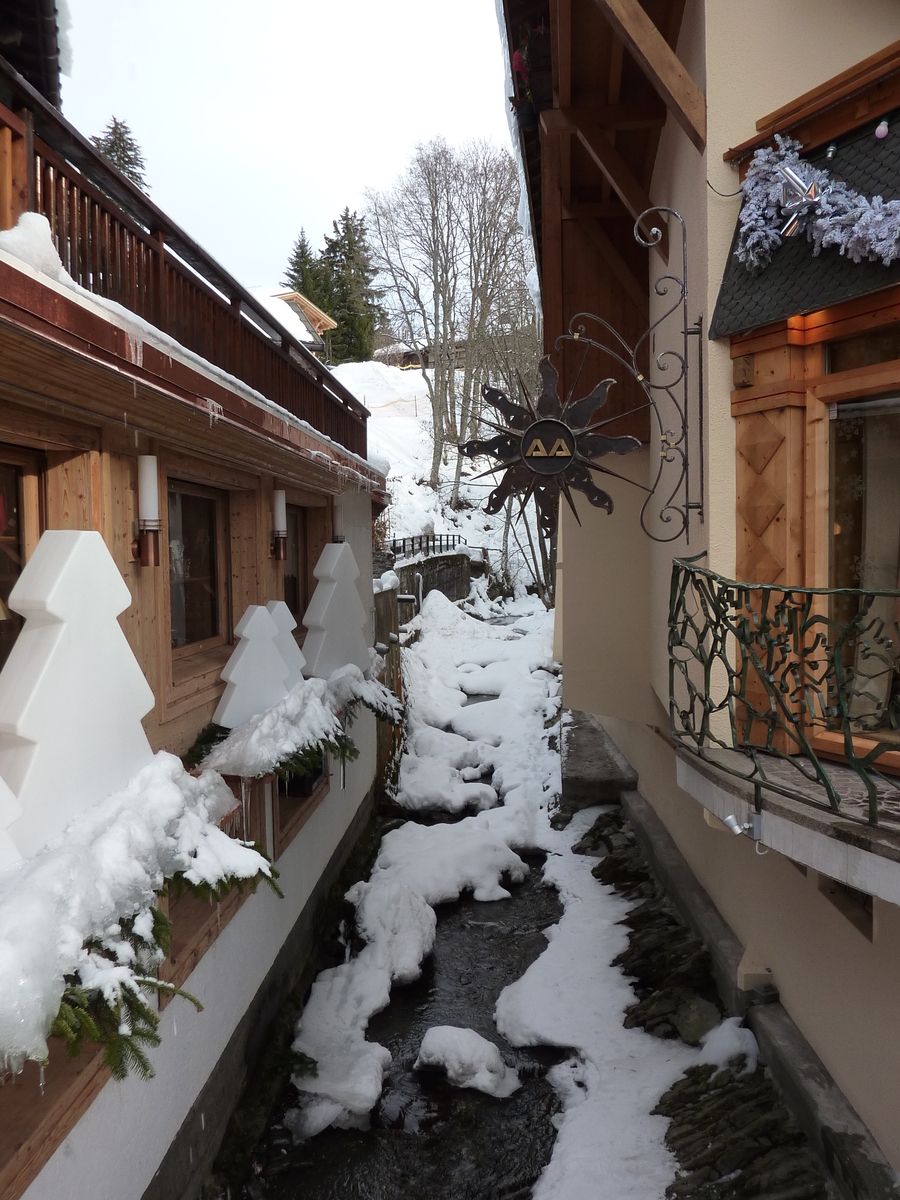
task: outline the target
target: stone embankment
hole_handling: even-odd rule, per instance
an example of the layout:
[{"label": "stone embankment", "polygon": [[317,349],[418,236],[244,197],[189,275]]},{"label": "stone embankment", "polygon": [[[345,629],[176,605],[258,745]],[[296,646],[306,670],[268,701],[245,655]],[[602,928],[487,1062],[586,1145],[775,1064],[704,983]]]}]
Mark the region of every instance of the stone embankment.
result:
[{"label": "stone embankment", "polygon": [[[762,1063],[751,1073],[745,1072],[743,1056],[721,1071],[710,1065],[694,1066],[661,1098],[654,1112],[672,1119],[665,1140],[679,1163],[679,1174],[665,1192],[669,1200],[834,1200],[835,1190],[809,1150],[802,1132],[789,1114]],[[688,930],[651,875],[641,848],[620,808],[602,814],[576,849],[589,854],[605,854],[592,873],[636,905],[624,922],[629,928],[629,947],[614,961],[632,981],[638,1001],[626,1011],[625,1025],[641,1027],[654,1036],[681,1039],[693,1045],[720,1020],[723,1009],[712,975],[709,955],[696,937]]]}]

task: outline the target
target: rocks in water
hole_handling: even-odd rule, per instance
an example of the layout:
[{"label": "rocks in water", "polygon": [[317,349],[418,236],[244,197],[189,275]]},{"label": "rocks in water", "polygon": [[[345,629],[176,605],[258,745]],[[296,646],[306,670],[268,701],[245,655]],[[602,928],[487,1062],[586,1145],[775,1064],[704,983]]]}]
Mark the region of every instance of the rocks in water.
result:
[{"label": "rocks in water", "polygon": [[[665,1191],[669,1200],[834,1200],[836,1193],[808,1148],[804,1136],[788,1112],[763,1066],[748,1074],[743,1054],[722,1071],[709,1064],[692,1067],[660,1100],[653,1112],[672,1119],[665,1140],[679,1163],[680,1173]],[[638,1000],[626,1010],[625,1027],[640,1027],[655,1036],[699,1044],[703,1035],[720,1025],[723,1008],[712,973],[709,953],[683,922],[651,874],[641,848],[628,821],[619,809],[603,813],[575,849],[582,854],[606,854],[591,872],[601,882],[612,886],[624,897],[638,902],[622,923],[629,928],[628,947],[613,961],[630,977]]]},{"label": "rocks in water", "polygon": [[803,1135],[789,1114],[761,1066],[751,1075],[739,1074],[741,1059],[732,1068],[717,1072],[710,1064],[691,1068],[660,1100],[653,1113],[672,1118],[665,1140],[679,1162],[681,1173],[665,1192],[669,1200],[790,1200],[830,1200],[834,1192],[807,1148]]}]

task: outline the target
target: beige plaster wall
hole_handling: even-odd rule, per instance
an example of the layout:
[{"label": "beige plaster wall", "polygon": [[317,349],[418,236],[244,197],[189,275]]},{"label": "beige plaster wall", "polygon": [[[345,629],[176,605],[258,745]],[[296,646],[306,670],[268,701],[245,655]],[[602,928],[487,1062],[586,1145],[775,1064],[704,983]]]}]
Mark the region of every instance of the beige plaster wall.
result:
[{"label": "beige plaster wall", "polygon": [[[706,520],[693,523],[691,542],[659,546],[646,539],[636,520],[641,501],[613,480],[609,488],[617,505],[614,515],[586,512],[581,529],[564,513],[565,583],[561,608],[565,667],[563,703],[598,714],[640,775],[640,789],[663,819],[695,873],[745,947],[751,944],[770,961],[784,1004],[896,1167],[900,1169],[900,1112],[894,1083],[900,1075],[900,1040],[895,1033],[896,996],[900,995],[900,908],[875,900],[874,939],[870,941],[819,892],[814,871],[805,875],[787,859],[772,851],[761,857],[748,840],[712,830],[704,821],[701,807],[676,786],[674,754],[662,734],[668,727],[667,611],[672,556],[708,550],[708,565],[726,575],[735,574],[735,426],[730,414],[731,366],[728,343],[702,339],[706,382]],[[738,188],[738,174],[722,160],[723,151],[755,135],[755,121],[900,37],[900,2],[878,0],[855,6],[837,0],[688,0],[679,48],[681,59],[708,96],[708,147],[701,157],[671,119],[663,132],[651,193],[654,203],[675,206],[686,218],[689,254],[688,295],[690,320],[702,312],[708,329],[739,212],[739,198],[716,196],[706,179],[725,194]],[[649,473],[659,448],[651,444],[639,465]],[[666,347],[662,330],[657,334],[655,354]],[[651,254],[653,278],[661,271],[658,257]]]},{"label": "beige plaster wall", "polygon": [[[688,0],[678,49],[681,59],[708,97],[708,147],[702,156],[671,118],[663,131],[651,192],[653,203],[675,207],[685,216],[688,241],[688,308],[691,322],[701,313],[708,329],[741,204],[738,197],[721,198],[707,186],[707,179],[722,192],[734,192],[739,184],[736,171],[722,160],[724,150],[755,135],[755,120],[900,37],[900,4],[895,0],[872,0],[849,11],[845,0]],[[731,364],[727,340],[711,343],[706,336],[691,342],[692,369],[698,353],[704,354],[706,475],[704,524],[693,517],[690,546],[683,539],[663,545],[648,542],[637,521],[634,490],[609,479],[606,484],[617,506],[612,517],[590,510],[579,527],[564,510],[561,526],[565,552],[558,646],[567,665],[566,701],[577,695],[581,707],[633,717],[643,706],[648,685],[664,705],[668,698],[667,619],[672,557],[708,551],[708,565],[729,577],[735,570],[735,466],[734,423],[730,414]],[[655,333],[653,355],[678,344],[678,326],[671,321]],[[695,498],[699,482],[696,422],[690,446]],[[644,483],[659,461],[656,442],[641,463]],[[659,255],[651,253],[651,280],[666,270]],[[679,266],[679,240],[672,236],[671,266]],[[651,293],[652,320],[661,314],[663,301]],[[621,690],[611,685],[609,675],[629,679]]]},{"label": "beige plaster wall", "polygon": [[894,1167],[900,1169],[900,1108],[896,1096],[896,1082],[900,1075],[900,1039],[896,1031],[897,998],[900,993],[900,907],[875,899],[873,940],[869,941],[819,890],[815,871],[805,874],[788,859],[773,851],[760,855],[748,839],[712,829],[704,820],[702,807],[674,785],[674,755],[666,740],[647,728],[603,716],[603,722],[627,758],[640,769],[640,789],[663,820],[688,863],[744,947],[752,946],[771,968],[784,1005],[873,1134]]}]

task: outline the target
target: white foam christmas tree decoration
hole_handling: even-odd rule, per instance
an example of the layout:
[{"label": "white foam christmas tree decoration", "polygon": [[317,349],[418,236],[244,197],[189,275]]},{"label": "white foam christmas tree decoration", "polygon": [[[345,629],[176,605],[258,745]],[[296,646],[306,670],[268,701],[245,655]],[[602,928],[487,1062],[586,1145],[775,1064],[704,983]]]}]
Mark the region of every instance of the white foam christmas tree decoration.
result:
[{"label": "white foam christmas tree decoration", "polygon": [[[131,604],[132,597],[99,531],[46,530],[11,593],[8,606],[27,619],[0,674],[0,775],[6,787],[0,789],[0,825],[8,826],[8,837],[22,855],[31,855],[64,829],[73,816],[120,789],[154,757],[140,720],[154,706],[154,696],[116,618]],[[9,846],[0,839],[0,859]]]},{"label": "white foam christmas tree decoration", "polygon": [[360,573],[350,546],[346,543],[330,543],[325,546],[314,572],[319,583],[302,621],[309,631],[304,646],[307,662],[307,673],[313,677],[327,678],[340,667],[352,662],[365,672],[370,666],[370,655],[363,631],[368,619],[355,583]]},{"label": "white foam christmas tree decoration", "polygon": [[250,604],[235,628],[235,634],[240,639],[221,674],[227,685],[213,716],[213,722],[228,728],[234,728],[275,704],[287,694],[286,682],[289,671],[275,643],[280,630],[265,606]]},{"label": "white foam christmas tree decoration", "polygon": [[290,691],[303,680],[303,670],[306,664],[306,660],[293,635],[293,631],[298,625],[285,601],[274,600],[267,604],[267,610],[278,628],[278,634],[275,640],[275,644],[288,670],[286,682],[286,691]]}]

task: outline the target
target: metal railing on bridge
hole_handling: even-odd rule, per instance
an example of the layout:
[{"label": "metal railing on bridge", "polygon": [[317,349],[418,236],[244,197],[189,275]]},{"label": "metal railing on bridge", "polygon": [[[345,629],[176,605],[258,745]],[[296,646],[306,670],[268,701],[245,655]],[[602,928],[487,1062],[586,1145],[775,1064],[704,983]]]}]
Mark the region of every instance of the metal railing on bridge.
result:
[{"label": "metal railing on bridge", "polygon": [[428,555],[446,553],[456,548],[464,540],[458,535],[422,535],[413,537],[393,539],[390,547],[393,554],[398,557],[408,557],[420,554]]}]

